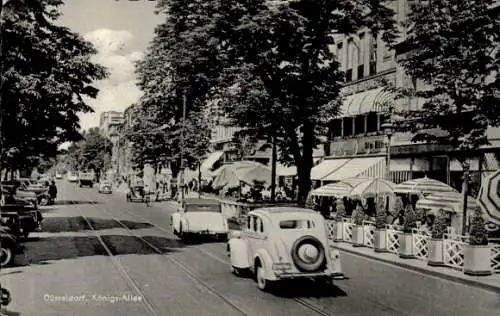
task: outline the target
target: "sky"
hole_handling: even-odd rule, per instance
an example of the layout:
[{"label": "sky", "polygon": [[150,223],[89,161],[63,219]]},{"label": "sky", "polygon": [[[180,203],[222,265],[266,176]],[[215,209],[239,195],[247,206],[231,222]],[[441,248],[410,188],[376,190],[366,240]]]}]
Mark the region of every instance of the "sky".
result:
[{"label": "sky", "polygon": [[95,113],[80,115],[82,129],[98,126],[100,113],[104,111],[113,110],[123,111],[140,97],[141,93],[136,84],[136,78],[134,72],[134,62],[142,57],[154,34],[154,28],[163,21],[164,17],[154,13],[156,1],[140,0],[133,1],[127,0],[66,0],[64,5],[59,8],[63,14],[58,23],[68,27],[74,31],[79,33],[95,45],[99,53],[93,57],[94,61],[108,68],[110,75],[107,79],[96,83],[96,87],[101,89],[97,98],[88,100],[89,104],[93,107]]}]

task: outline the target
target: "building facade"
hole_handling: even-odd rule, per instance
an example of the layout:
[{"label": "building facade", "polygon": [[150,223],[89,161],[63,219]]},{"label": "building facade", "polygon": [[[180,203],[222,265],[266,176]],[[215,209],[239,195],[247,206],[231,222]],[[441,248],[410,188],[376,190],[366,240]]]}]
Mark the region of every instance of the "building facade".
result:
[{"label": "building facade", "polygon": [[[414,178],[426,176],[437,179],[456,187],[461,183],[462,168],[456,157],[457,153],[445,146],[411,142],[412,135],[408,133],[401,133],[385,130],[384,123],[390,121],[392,111],[411,110],[422,109],[423,101],[415,98],[397,101],[387,88],[388,86],[422,88],[422,83],[412,81],[398,64],[406,53],[399,50],[392,50],[379,38],[375,38],[366,30],[362,30],[354,36],[346,37],[337,37],[333,49],[346,76],[346,81],[342,91],[344,99],[341,111],[341,116],[331,122],[328,135],[329,143],[325,148],[327,159],[312,170],[312,179],[317,181],[317,185],[327,182],[341,180],[346,177],[366,176],[371,177],[389,177],[392,181],[399,183]],[[470,155],[471,170],[478,180],[482,172],[498,169],[500,130],[492,128],[487,132],[492,145]],[[410,11],[409,0],[391,1],[399,25],[405,25]],[[408,31],[401,26],[398,42],[404,43]]]},{"label": "building facade", "polygon": [[109,138],[110,134],[117,133],[112,130],[114,127],[116,130],[116,125],[122,124],[123,122],[123,112],[113,111],[107,111],[101,113],[100,118],[99,128],[101,135],[102,135]]}]

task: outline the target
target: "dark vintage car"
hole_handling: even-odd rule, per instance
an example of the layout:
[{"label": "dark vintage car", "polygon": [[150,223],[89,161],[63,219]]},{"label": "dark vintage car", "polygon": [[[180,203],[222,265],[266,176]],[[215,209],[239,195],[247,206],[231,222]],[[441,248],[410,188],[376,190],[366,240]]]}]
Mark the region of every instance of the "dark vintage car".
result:
[{"label": "dark vintage car", "polygon": [[3,226],[8,226],[12,234],[18,237],[23,238],[28,238],[29,234],[34,231],[41,229],[42,219],[41,213],[37,210],[33,210],[27,209],[17,204],[5,204],[1,206],[0,211]]},{"label": "dark vintage car", "polygon": [[147,199],[149,199],[149,195],[145,191],[145,187],[142,185],[134,185],[127,193],[126,198],[127,202],[147,202]]},{"label": "dark vintage car", "polygon": [[7,181],[2,183],[2,195],[5,203],[10,204],[15,204],[22,205],[27,208],[34,209],[38,209],[38,198],[35,192],[29,191],[25,185],[21,182],[17,181]]},{"label": "dark vintage car", "polygon": [[22,251],[21,245],[17,239],[12,233],[10,228],[6,226],[0,225],[0,267],[6,267],[12,264],[16,255]]}]

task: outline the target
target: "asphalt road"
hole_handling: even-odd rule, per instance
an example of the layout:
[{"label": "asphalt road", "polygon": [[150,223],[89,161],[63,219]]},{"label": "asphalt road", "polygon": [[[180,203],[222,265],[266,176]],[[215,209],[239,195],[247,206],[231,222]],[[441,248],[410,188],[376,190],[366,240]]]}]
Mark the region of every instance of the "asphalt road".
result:
[{"label": "asphalt road", "polygon": [[1,284],[12,292],[12,302],[4,313],[10,315],[248,315],[256,316],[281,315],[496,315],[500,307],[500,298],[498,294],[444,280],[342,252],[342,263],[346,280],[336,280],[333,288],[320,287],[316,284],[307,282],[284,284],[272,293],[264,293],[258,290],[253,280],[234,276],[230,273],[224,243],[208,243],[185,245],[172,235],[168,216],[175,211],[175,205],[169,202],[155,203],[150,208],[141,203],[126,203],[124,195],[116,192],[111,195],[99,195],[96,189],[81,188],[62,180],[58,185],[59,190],[58,205],[44,208],[44,233],[35,233],[26,244],[25,253],[16,258],[17,266],[0,271]]}]

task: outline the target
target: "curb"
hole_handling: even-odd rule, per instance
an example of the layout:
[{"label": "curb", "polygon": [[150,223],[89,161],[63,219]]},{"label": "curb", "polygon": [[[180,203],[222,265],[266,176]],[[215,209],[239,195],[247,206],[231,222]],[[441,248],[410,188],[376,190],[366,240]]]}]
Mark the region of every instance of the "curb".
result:
[{"label": "curb", "polygon": [[436,271],[429,270],[411,265],[399,262],[397,262],[378,257],[374,255],[364,254],[366,253],[360,253],[345,247],[339,247],[334,244],[333,247],[339,250],[355,255],[386,263],[392,265],[411,270],[425,274],[431,275],[435,277],[471,286],[476,287],[496,293],[500,293],[500,284],[499,286],[483,283],[475,280],[471,280],[441,273]]}]

